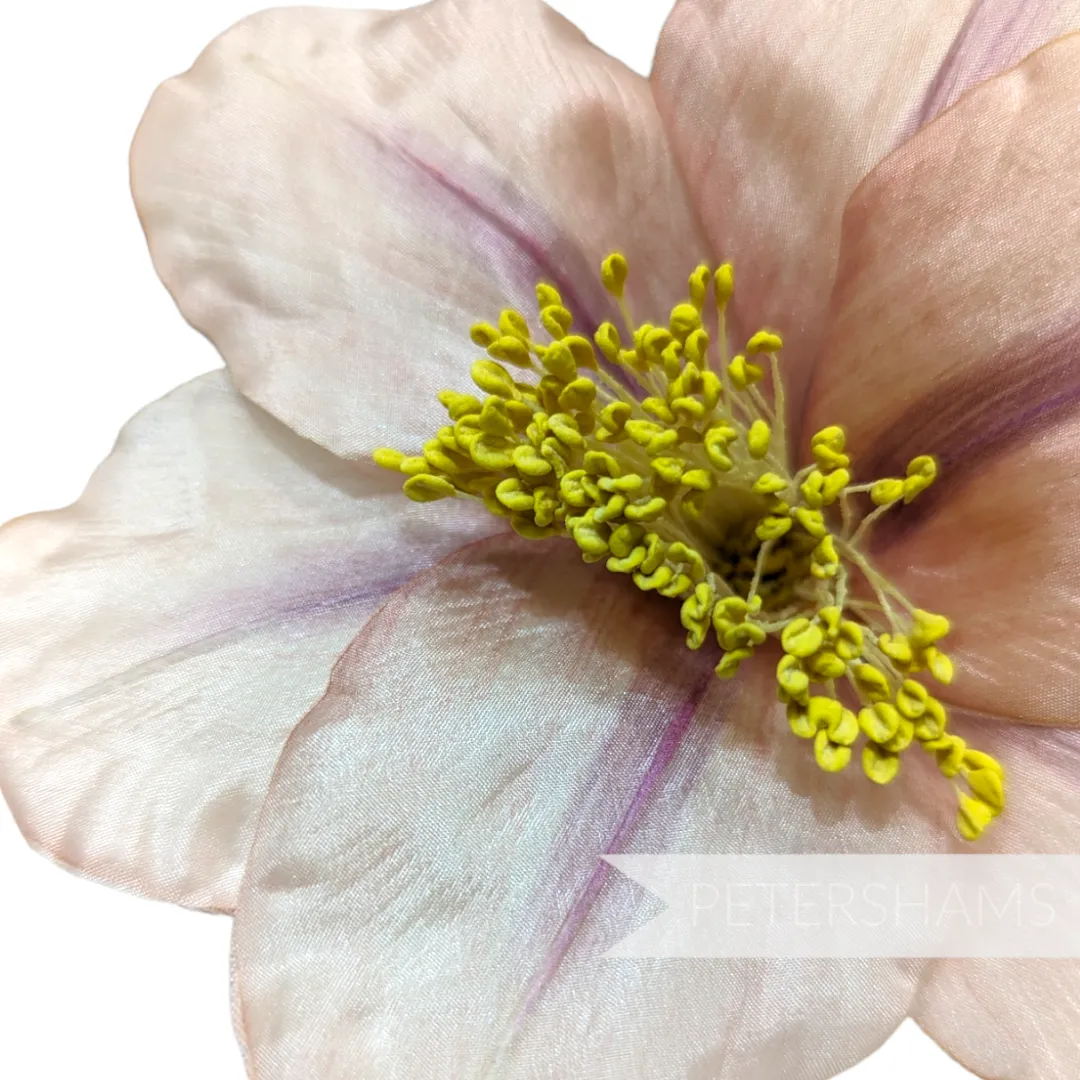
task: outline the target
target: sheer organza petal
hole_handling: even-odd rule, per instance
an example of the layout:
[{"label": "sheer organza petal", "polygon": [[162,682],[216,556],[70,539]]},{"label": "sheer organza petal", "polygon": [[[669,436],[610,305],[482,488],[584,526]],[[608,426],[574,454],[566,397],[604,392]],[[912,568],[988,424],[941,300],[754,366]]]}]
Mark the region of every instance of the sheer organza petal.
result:
[{"label": "sheer organza petal", "polygon": [[1075,363],[1080,340],[1075,284],[1080,243],[1080,34],[1049,45],[1012,71],[975,89],[878,167],[854,196],[845,217],[844,240],[825,353],[816,373],[806,428],[843,423],[861,476],[901,473],[914,454],[933,453],[941,463],[942,479],[915,504],[898,512],[879,536],[879,561],[907,582],[915,602],[943,610],[955,620],[959,676],[950,693],[961,704],[1031,722],[1075,724],[1080,713],[1080,541],[1077,529],[1080,488],[1080,367]]},{"label": "sheer organza petal", "polygon": [[687,275],[708,247],[696,228],[646,81],[591,45],[571,24],[538,1],[437,0],[401,14],[284,8],[250,17],[212,43],[188,73],[163,85],[154,96],[132,148],[133,189],[157,268],[187,317],[217,344],[241,390],[295,429],[346,457],[430,437],[433,394],[449,385],[468,390],[471,325],[515,304],[535,320],[535,282],[556,284],[586,333],[616,313],[598,281],[600,259],[617,247],[634,263],[629,296],[641,317],[683,299]]},{"label": "sheer organza petal", "polygon": [[[977,1075],[1012,1080],[1071,1080],[1076,1074],[1076,1048],[1080,1041],[1080,961],[1065,959],[968,959],[935,961],[924,974],[912,1011],[913,1018],[944,1048]],[[1009,804],[1005,813],[980,842],[980,852],[1080,854],[1080,733],[1068,730],[1004,725],[954,713],[953,728],[972,744],[993,753],[1008,766]],[[1031,916],[1045,917],[1041,909]]]},{"label": "sheer organza petal", "polygon": [[875,791],[862,775],[822,777],[806,744],[790,735],[765,672],[733,686],[712,676],[714,658],[685,649],[674,603],[640,595],[626,580],[585,564],[564,540],[535,544],[508,537],[472,545],[400,590],[362,632],[336,668],[327,694],[288,741],[266,803],[237,913],[234,953],[238,1024],[258,1080],[385,1078],[574,1077],[615,1080],[827,1078],[879,1045],[908,1010],[922,962],[680,961],[600,960],[600,955],[653,912],[648,898],[599,859],[609,851],[763,852],[937,850],[946,845],[952,811],[911,797],[919,786]]},{"label": "sheer organza petal", "polygon": [[324,690],[333,662],[379,603],[420,568],[454,547],[498,528],[486,515],[418,509],[402,497],[394,477],[352,465],[303,440],[236,394],[221,371],[184,385],[134,418],[73,507],[15,520],[0,531],[0,680],[0,785],[28,841],[64,865],[117,886],[192,906],[231,909],[274,762],[291,728]]},{"label": "sheer organza petal", "polygon": [[658,104],[670,130],[679,161],[716,253],[735,262],[738,285],[731,314],[735,331],[743,337],[766,324],[786,334],[785,364],[793,405],[798,403],[821,344],[821,334],[838,253],[843,207],[858,183],[881,158],[973,83],[1001,71],[1051,38],[1079,25],[1080,6],[1037,0],[885,0],[778,0],[680,0],[662,34],[652,79]]}]

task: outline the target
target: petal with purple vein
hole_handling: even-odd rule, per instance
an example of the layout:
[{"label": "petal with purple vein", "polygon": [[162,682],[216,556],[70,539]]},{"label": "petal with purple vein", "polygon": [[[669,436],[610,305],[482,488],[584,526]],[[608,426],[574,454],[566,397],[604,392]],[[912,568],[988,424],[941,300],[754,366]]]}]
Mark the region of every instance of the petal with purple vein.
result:
[{"label": "petal with purple vein", "polygon": [[841,215],[846,201],[865,174],[905,136],[970,8],[970,0],[775,0],[679,0],[662,34],[652,79],[658,105],[670,130],[678,159],[717,256],[735,262],[737,286],[730,316],[734,330],[742,341],[764,324],[784,333],[790,411],[797,415],[812,366],[817,359],[840,242]]},{"label": "petal with purple vein", "polygon": [[439,0],[401,13],[282,9],[251,16],[215,41],[188,72],[156,91],[131,152],[133,188],[157,269],[188,319],[216,343],[241,390],[299,432],[346,457],[362,457],[380,445],[404,446],[428,437],[434,393],[449,386],[467,390],[469,365],[477,353],[467,334],[477,320],[496,321],[503,306],[517,306],[535,321],[534,285],[542,279],[556,285],[586,332],[617,314],[598,282],[599,260],[618,247],[634,264],[630,295],[640,318],[682,300],[688,273],[706,250],[675,167],[646,80],[590,45],[573,26],[540,2],[493,4],[477,0]]},{"label": "petal with purple vein", "polygon": [[897,531],[880,534],[880,560],[916,602],[946,612],[954,622],[959,675],[950,692],[957,703],[1032,723],[1075,724],[1080,713],[1080,535],[1078,531],[1080,338],[1075,285],[1080,246],[1080,34],[1042,48],[1017,68],[978,87],[883,162],[862,185],[848,207],[825,354],[816,372],[806,429],[844,423],[860,477],[897,474],[914,454],[933,453],[942,463],[942,479],[911,507],[894,515]]},{"label": "petal with purple vein", "polygon": [[290,738],[268,797],[237,913],[234,943],[236,1009],[254,1075],[264,1080],[388,1078],[584,1076],[602,1080],[831,1076],[873,1050],[904,1016],[921,968],[920,962],[684,961],[601,960],[601,954],[652,912],[640,890],[600,861],[611,850],[751,852],[935,850],[944,845],[952,810],[927,814],[914,800],[918,785],[881,792],[859,775],[822,777],[805,745],[789,733],[766,674],[733,687],[710,676],[715,657],[688,652],[678,631],[677,605],[643,595],[599,567],[587,567],[565,541],[527,542],[508,537],[477,544],[449,558],[393,597],[344,654],[325,697]]},{"label": "petal with purple vein", "polygon": [[980,82],[1003,72],[1043,45],[1062,35],[1080,29],[1080,4],[1075,0],[975,0],[951,45],[912,123],[913,131],[927,123],[958,100],[964,92]]},{"label": "petal with purple vein", "polygon": [[0,785],[27,840],[55,860],[88,876],[160,899],[220,910],[231,909],[271,771],[289,731],[322,692],[335,659],[373,610],[415,572],[454,547],[500,527],[470,507],[418,508],[402,497],[395,479],[373,467],[358,468],[301,439],[238,395],[221,371],[186,384],[134,417],[73,507],[18,519],[0,530],[0,688]]}]

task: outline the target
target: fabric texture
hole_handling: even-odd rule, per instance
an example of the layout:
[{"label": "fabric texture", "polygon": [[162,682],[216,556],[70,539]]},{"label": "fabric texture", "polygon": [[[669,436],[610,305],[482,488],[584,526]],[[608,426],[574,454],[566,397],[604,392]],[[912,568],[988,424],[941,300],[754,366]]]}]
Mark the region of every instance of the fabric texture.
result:
[{"label": "fabric texture", "polygon": [[1073,270],[1080,233],[1078,53],[1080,9],[1068,1],[680,0],[663,32],[651,81],[636,76],[534,0],[441,0],[398,14],[284,8],[245,19],[155,94],[132,147],[132,185],[155,265],[188,320],[215,342],[229,369],[184,386],[134,419],[75,507],[10,523],[0,534],[1,785],[30,841],[63,863],[130,890],[237,914],[233,961],[237,1027],[256,1080],[481,1080],[826,1079],[870,1053],[908,1013],[963,1062],[1002,1080],[1071,1078],[1076,963],[599,961],[598,954],[650,914],[649,901],[600,859],[606,851],[956,851],[954,794],[920,754],[883,790],[857,771],[824,777],[776,707],[773,669],[765,658],[733,684],[712,677],[713,655],[686,650],[673,603],[646,596],[558,541],[524,542],[475,505],[411,506],[394,477],[367,464],[376,446],[419,449],[438,424],[437,391],[468,385],[471,324],[511,306],[533,311],[535,282],[555,284],[586,334],[617,312],[595,278],[600,258],[618,248],[630,258],[629,306],[638,319],[664,319],[698,260],[736,262],[735,342],[764,324],[782,330],[793,431],[843,424],[861,473],[896,472],[913,453],[938,453],[945,469],[939,496],[877,533],[874,557],[920,604],[946,608],[957,628],[956,729],[1003,760],[1016,794],[985,850],[1073,850],[1077,561],[1070,498],[1076,455]]},{"label": "fabric texture", "polygon": [[286,8],[252,16],[210,45],[191,70],[157,90],[131,151],[133,189],[157,269],[187,318],[215,342],[241,390],[303,435],[345,456],[364,458],[387,441],[426,439],[435,392],[465,380],[473,351],[468,328],[479,319],[496,322],[501,308],[534,309],[536,281],[553,283],[588,333],[617,313],[596,277],[600,260],[619,246],[634,264],[630,304],[680,301],[689,269],[709,252],[686,196],[646,81],[589,44],[575,27],[541,3],[443,0],[398,14]]},{"label": "fabric texture", "polygon": [[238,911],[233,947],[238,1023],[259,1080],[462,1077],[728,1078],[831,1077],[875,1049],[907,1013],[923,964],[914,962],[603,960],[600,955],[657,910],[639,889],[600,860],[604,852],[933,851],[948,843],[936,807],[889,790],[883,799],[855,772],[826,786],[805,746],[768,718],[771,709],[763,682],[721,683],[708,657],[688,650],[663,598],[644,596],[560,541],[533,542],[495,538],[458,552],[395,594],[343,656],[325,697],[290,738],[267,802]]},{"label": "fabric texture", "polygon": [[822,332],[838,258],[843,209],[858,184],[881,159],[979,80],[998,74],[1056,36],[1080,28],[1080,4],[1055,0],[775,0],[679,0],[662,34],[652,76],[657,102],[671,135],[676,156],[717,257],[734,261],[740,281],[730,315],[737,339],[744,339],[761,325],[783,326],[788,339],[784,363],[792,400],[800,398],[822,345]]},{"label": "fabric texture", "polygon": [[1080,242],[1080,98],[1080,35],[1072,35],[1039,51],[1020,67],[975,90],[885,160],[863,183],[848,204],[824,353],[814,373],[807,429],[842,418],[857,462],[872,476],[885,474],[918,453],[932,453],[940,463],[943,481],[877,535],[880,564],[949,612],[963,613],[952,650],[961,672],[950,692],[953,702],[1025,722],[1074,725],[1080,716],[1080,553],[1074,522],[1077,484],[1080,322],[1072,286]]},{"label": "fabric texture", "polygon": [[131,420],[80,500],[68,509],[18,519],[0,530],[0,682],[4,689],[0,734],[0,787],[30,843],[64,865],[123,888],[196,907],[231,911],[273,765],[291,728],[324,691],[332,664],[372,611],[417,570],[470,539],[501,528],[497,520],[455,506],[422,514],[383,471],[347,463],[300,438],[236,394],[221,371],[184,385]]}]

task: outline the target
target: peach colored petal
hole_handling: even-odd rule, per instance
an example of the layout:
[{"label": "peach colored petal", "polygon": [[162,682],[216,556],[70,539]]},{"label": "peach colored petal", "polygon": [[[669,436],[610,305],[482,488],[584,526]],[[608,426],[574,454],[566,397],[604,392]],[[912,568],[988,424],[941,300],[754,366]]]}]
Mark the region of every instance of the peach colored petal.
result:
[{"label": "peach colored petal", "polygon": [[951,614],[955,626],[950,649],[959,674],[947,693],[953,701],[994,714],[1031,723],[1075,725],[1080,723],[1080,543],[1076,533],[1080,503],[1080,414],[1073,412],[1048,426],[1032,425],[1008,444],[984,455],[982,466],[951,483],[946,475],[933,503],[912,531],[899,533],[878,559],[920,601]]},{"label": "peach colored petal", "polygon": [[883,163],[854,195],[845,218],[844,242],[824,358],[815,375],[806,429],[837,422],[847,426],[859,477],[897,473],[916,452],[938,455],[944,477],[922,500],[895,515],[896,531],[880,534],[880,561],[907,581],[915,601],[944,611],[954,619],[959,676],[951,691],[957,703],[1031,722],[1075,724],[1080,704],[1080,548],[1076,528],[1080,451],[1080,368],[1076,363],[1080,329],[1075,283],[1080,240],[1080,34],[1047,46],[1014,70],[977,88]]},{"label": "peach colored petal", "polygon": [[939,961],[934,966],[913,1007],[913,1018],[939,1045],[975,1075],[996,1080],[1075,1080],[1077,1047],[1080,1036],[1080,961],[1068,959],[980,959]]},{"label": "peach colored petal", "polygon": [[0,674],[0,786],[30,844],[67,867],[125,889],[197,907],[231,909],[274,763],[289,732],[325,688],[331,665],[368,616],[394,588],[447,550],[500,527],[484,515],[422,512],[401,496],[393,476],[348,464],[303,440],[239,396],[220,371],[186,384],[134,417],[78,502],[66,509],[16,520],[0,530]]},{"label": "peach colored petal", "polygon": [[[1076,1048],[1080,1041],[1080,961],[1064,959],[970,959],[936,961],[925,971],[912,1011],[913,1018],[946,1050],[977,1075],[1005,1080],[1071,1080],[1076,1074]],[[1009,804],[1005,813],[979,843],[980,852],[1080,854],[1080,732],[1018,727],[977,721],[959,714],[952,723],[956,731],[1006,764],[1009,780]]]},{"label": "peach colored petal", "polygon": [[909,1006],[922,963],[881,961],[601,961],[598,956],[644,918],[643,894],[599,859],[607,851],[798,852],[940,850],[951,818],[917,802],[918,783],[881,791],[857,774],[822,777],[806,744],[791,735],[764,675],[734,687],[712,677],[713,656],[690,653],[681,640],[676,605],[641,594],[600,567],[585,566],[571,544],[505,538],[480,543],[453,556],[397,594],[367,626],[337,666],[326,696],[289,740],[266,804],[238,910],[234,946],[238,1021],[257,1080],[524,1077],[588,1077],[592,1080],[754,1080],[784,1076],[824,1080],[872,1051],[895,1027]]},{"label": "peach colored petal", "polygon": [[865,0],[680,0],[662,35],[652,78],[659,107],[672,133],[677,156],[717,255],[734,261],[739,285],[732,311],[735,329],[743,338],[765,324],[786,334],[785,359],[793,402],[799,402],[819,347],[839,247],[842,210],[854,187],[883,156],[972,83],[1000,71],[1056,35],[1080,25],[1080,6],[1032,0],[893,0],[872,3]]},{"label": "peach colored petal", "polygon": [[450,385],[467,390],[469,366],[478,353],[467,333],[477,319],[495,320],[508,303],[535,318],[534,284],[541,279],[558,285],[586,332],[616,313],[598,282],[599,260],[618,247],[634,262],[630,300],[681,301],[693,262],[705,253],[646,81],[589,44],[578,30],[537,0],[495,4],[474,0],[438,0],[400,14],[285,8],[249,18],[212,43],[188,73],[163,85],[154,96],[132,148],[133,187],[157,269],[191,322],[215,341],[241,390],[302,434],[345,456],[364,456],[377,445],[415,443],[430,436],[434,393]]}]

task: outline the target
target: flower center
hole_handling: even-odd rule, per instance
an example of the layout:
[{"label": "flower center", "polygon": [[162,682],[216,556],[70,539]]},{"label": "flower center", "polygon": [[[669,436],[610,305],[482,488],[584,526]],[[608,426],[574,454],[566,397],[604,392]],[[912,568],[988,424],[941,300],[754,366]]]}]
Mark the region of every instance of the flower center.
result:
[{"label": "flower center", "polygon": [[732,266],[697,267],[689,279],[689,299],[673,308],[665,325],[636,324],[625,297],[628,263],[618,252],[603,261],[602,282],[619,306],[627,337],[606,321],[590,340],[574,332],[572,315],[553,286],[537,285],[539,319],[551,341],[540,343],[522,313],[504,309],[495,325],[480,322],[471,328],[472,341],[488,353],[472,365],[472,380],[482,396],[445,389],[438,396],[450,419],[415,457],[380,448],[373,460],[405,475],[404,492],[418,502],[462,495],[480,500],[526,538],[570,536],[588,562],[604,561],[609,571],[629,575],[636,587],[679,600],[688,648],[702,648],[711,629],[722,652],[715,673],[729,678],[771,637],[782,651],[775,675],[793,734],[811,741],[816,762],[828,773],[843,770],[860,740],[863,772],[876,784],[892,782],[906,748],[919,743],[957,790],[959,833],[973,841],[1004,807],[1004,774],[1000,765],[948,730],[947,710],[914,675],[926,672],[940,683],[951,683],[954,668],[939,644],[951,629],[947,618],[917,608],[869,562],[861,547],[873,524],[894,506],[909,502],[935,480],[937,463],[926,455],[909,461],[904,477],[853,484],[843,428],[828,426],[810,438],[812,463],[798,470],[789,466],[779,334],[761,329],[734,357],[728,355],[725,311],[735,289]]}]

